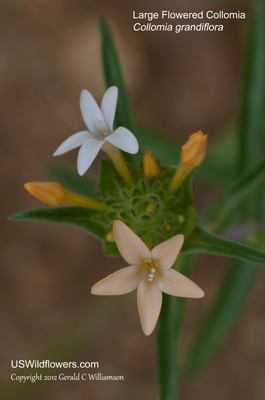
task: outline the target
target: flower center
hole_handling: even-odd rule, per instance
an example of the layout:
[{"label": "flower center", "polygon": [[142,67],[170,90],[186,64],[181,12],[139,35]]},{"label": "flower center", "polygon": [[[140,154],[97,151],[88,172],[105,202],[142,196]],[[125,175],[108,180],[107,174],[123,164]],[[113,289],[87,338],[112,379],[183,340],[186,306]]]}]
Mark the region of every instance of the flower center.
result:
[{"label": "flower center", "polygon": [[147,273],[148,277],[148,281],[152,282],[156,274],[156,269],[153,260],[150,258],[143,260],[143,266]]},{"label": "flower center", "polygon": [[99,137],[98,138],[102,140],[103,139],[109,135],[111,133],[108,128],[104,123],[104,122],[98,119],[96,119],[95,122],[97,133],[95,134]]}]

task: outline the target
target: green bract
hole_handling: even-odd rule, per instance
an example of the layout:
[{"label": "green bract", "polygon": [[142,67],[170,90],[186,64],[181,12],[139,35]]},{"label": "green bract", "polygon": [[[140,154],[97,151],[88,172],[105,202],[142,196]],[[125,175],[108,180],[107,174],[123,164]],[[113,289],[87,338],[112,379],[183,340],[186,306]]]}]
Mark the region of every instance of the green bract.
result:
[{"label": "green bract", "polygon": [[[104,214],[96,213],[92,216],[92,220],[102,226],[107,233],[112,231],[113,221],[117,219],[121,220],[130,227],[139,236],[144,239],[148,239],[151,247],[157,246],[160,242],[180,233],[185,235],[189,235],[197,225],[198,219],[196,212],[194,208],[188,182],[182,185],[174,195],[167,196],[167,189],[175,171],[172,166],[162,167],[162,173],[160,178],[154,177],[148,180],[144,178],[140,163],[133,166],[135,185],[133,188],[128,188],[118,173],[110,160],[102,160],[101,162],[99,187],[101,192],[101,199],[110,209]],[[104,248],[107,255],[115,255],[119,254],[115,243],[107,242],[104,237]]]}]

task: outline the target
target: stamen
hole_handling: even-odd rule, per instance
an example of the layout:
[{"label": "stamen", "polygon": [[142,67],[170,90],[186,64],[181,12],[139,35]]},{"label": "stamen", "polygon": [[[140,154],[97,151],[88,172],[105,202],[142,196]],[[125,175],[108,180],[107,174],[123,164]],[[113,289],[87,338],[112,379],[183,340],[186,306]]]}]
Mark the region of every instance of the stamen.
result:
[{"label": "stamen", "polygon": [[155,276],[157,271],[155,267],[154,262],[152,258],[146,258],[148,259],[144,259],[143,263],[143,267],[145,270],[147,274],[147,278],[149,282],[153,281],[153,280]]},{"label": "stamen", "polygon": [[153,281],[154,275],[155,274],[150,273],[148,276],[148,281]]}]

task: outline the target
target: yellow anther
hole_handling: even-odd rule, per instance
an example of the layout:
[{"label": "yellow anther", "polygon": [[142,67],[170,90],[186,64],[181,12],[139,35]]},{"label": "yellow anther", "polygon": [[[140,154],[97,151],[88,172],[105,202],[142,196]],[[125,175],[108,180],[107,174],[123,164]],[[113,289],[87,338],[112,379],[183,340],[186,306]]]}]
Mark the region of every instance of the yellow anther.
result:
[{"label": "yellow anther", "polygon": [[185,222],[186,219],[185,218],[181,213],[179,216],[178,214],[178,219],[181,224]]},{"label": "yellow anther", "polygon": [[112,232],[111,232],[107,234],[106,239],[108,242],[115,242],[114,236]]},{"label": "yellow anther", "polygon": [[165,223],[164,225],[164,229],[167,231],[170,231],[172,228],[170,224],[169,223]]},{"label": "yellow anther", "polygon": [[147,207],[147,210],[146,211],[151,214],[152,212],[153,214],[154,208],[154,204],[153,203],[149,203]]}]

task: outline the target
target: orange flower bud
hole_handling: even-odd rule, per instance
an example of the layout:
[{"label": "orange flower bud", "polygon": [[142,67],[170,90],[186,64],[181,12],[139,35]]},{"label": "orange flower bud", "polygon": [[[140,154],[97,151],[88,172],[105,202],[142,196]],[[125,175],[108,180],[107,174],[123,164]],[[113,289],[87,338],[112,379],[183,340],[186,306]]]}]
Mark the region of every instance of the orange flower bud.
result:
[{"label": "orange flower bud", "polygon": [[189,166],[194,167],[196,167],[201,164],[205,157],[206,152],[207,148],[207,135],[205,135],[200,131],[197,132],[190,136],[188,141],[182,146],[181,161]]},{"label": "orange flower bud", "polygon": [[204,160],[207,148],[207,135],[204,135],[200,130],[198,132],[190,136],[188,141],[182,146],[181,161],[171,182],[168,189],[168,194],[172,194],[178,189],[180,185],[193,169],[201,164]]},{"label": "orange flower bud", "polygon": [[70,192],[57,183],[51,182],[31,182],[24,185],[25,189],[31,194],[43,202],[51,206],[67,205],[71,205],[85,207],[101,211],[107,211],[108,207],[102,202],[95,199],[93,199],[74,193]]},{"label": "orange flower bud", "polygon": [[26,183],[24,186],[25,188],[29,193],[48,205],[55,206],[63,204],[66,197],[67,192],[60,184],[51,182],[33,182],[29,183]]},{"label": "orange flower bud", "polygon": [[144,154],[143,164],[144,176],[147,179],[149,179],[154,176],[158,178],[161,174],[161,171],[159,166],[152,155],[151,151],[149,151]]}]

